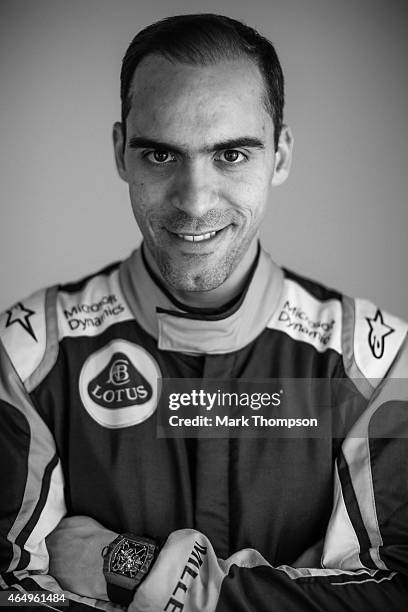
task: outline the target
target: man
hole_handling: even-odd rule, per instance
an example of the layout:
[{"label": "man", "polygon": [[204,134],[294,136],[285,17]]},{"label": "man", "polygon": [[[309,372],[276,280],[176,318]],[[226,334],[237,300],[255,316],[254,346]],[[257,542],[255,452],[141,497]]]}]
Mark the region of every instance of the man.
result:
[{"label": "man", "polygon": [[[119,175],[128,183],[133,210],[145,242],[129,259],[79,282],[37,293],[7,311],[0,320],[2,377],[1,412],[3,507],[1,523],[3,588],[55,594],[66,588],[70,607],[112,609],[118,604],[133,610],[272,610],[276,611],[367,610],[405,610],[408,603],[408,580],[406,399],[407,324],[362,300],[353,300],[277,267],[258,245],[258,232],[265,210],[273,198],[272,188],[288,177],[293,141],[289,128],[283,124],[283,76],[273,46],[248,27],[222,16],[195,15],[169,18],[140,31],[128,49],[122,67],[122,122],[114,125],[114,148]],[[341,398],[332,417],[343,424],[331,437],[187,438],[156,437],[161,381],[168,379],[218,379],[251,379],[342,380]],[[311,383],[305,405],[313,411],[320,397]],[[43,601],[58,608],[62,598]]]}]

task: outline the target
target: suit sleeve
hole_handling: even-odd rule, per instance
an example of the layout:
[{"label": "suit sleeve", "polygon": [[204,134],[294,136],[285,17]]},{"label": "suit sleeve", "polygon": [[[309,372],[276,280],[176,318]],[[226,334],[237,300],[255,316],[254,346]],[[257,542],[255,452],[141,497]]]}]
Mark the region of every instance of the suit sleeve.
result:
[{"label": "suit sleeve", "polygon": [[401,612],[408,609],[408,386],[405,376],[408,369],[408,352],[406,341],[387,378],[377,388],[364,412],[345,438],[335,464],[333,509],[324,540],[305,553],[290,566],[273,567],[260,553],[252,549],[240,550],[225,560],[217,559],[210,541],[201,533],[191,530],[184,530],[172,533],[147,578],[135,594],[133,611],[233,612],[348,612]]},{"label": "suit sleeve", "polygon": [[[45,538],[57,525],[66,513],[63,473],[52,434],[33,405],[0,341],[0,487],[2,492],[0,504],[0,587],[9,594],[13,592],[23,595],[37,591],[46,593],[61,594],[62,590],[57,581],[48,574],[49,561]],[[115,608],[108,603],[86,598],[64,590],[64,598],[68,601],[62,609],[82,610],[91,607],[109,610]],[[58,609],[58,597],[57,603],[49,601],[42,611],[49,606]]]}]

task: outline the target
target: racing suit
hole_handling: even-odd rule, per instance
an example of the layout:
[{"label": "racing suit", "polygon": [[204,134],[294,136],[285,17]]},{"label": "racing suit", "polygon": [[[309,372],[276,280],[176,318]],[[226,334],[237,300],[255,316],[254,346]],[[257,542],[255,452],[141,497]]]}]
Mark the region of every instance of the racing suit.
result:
[{"label": "racing suit", "polygon": [[[134,610],[235,611],[316,612],[344,610],[408,610],[408,459],[406,402],[408,395],[405,379],[408,365],[407,324],[365,300],[349,298],[280,268],[260,249],[247,288],[237,301],[217,311],[183,307],[154,279],[139,248],[127,259],[81,281],[42,290],[9,309],[0,318],[1,511],[0,522],[1,586],[5,589],[59,591],[59,584],[48,573],[49,558],[44,540],[64,516],[86,515],[118,533],[148,534],[168,541],[134,597]],[[343,422],[344,432],[339,436],[291,437],[158,438],[156,428],[161,379],[337,379],[347,383],[352,402]],[[113,604],[69,594],[72,610],[90,606],[113,610]]]}]

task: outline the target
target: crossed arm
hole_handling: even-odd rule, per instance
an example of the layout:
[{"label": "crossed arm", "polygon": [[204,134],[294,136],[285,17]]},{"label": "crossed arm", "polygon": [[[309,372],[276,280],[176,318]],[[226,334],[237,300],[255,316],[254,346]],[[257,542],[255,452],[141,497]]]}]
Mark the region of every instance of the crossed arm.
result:
[{"label": "crossed arm", "polygon": [[[239,551],[226,560],[217,559],[210,542],[203,534],[193,530],[179,530],[170,535],[150,573],[138,589],[128,610],[134,612],[163,610],[193,612],[230,611],[261,611],[291,612],[356,611],[379,611],[401,612],[408,604],[408,579],[396,572],[373,570],[308,569],[283,566],[274,569],[257,551],[250,549]],[[93,599],[108,601],[102,567],[101,549],[116,536],[88,517],[71,517],[62,520],[58,527],[47,539],[50,556],[50,571],[63,588]],[[304,558],[313,556],[312,550]]]}]

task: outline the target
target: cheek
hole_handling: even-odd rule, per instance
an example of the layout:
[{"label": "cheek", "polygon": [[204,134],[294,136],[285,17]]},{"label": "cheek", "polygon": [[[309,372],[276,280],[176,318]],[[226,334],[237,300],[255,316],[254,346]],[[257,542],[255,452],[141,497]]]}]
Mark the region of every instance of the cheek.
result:
[{"label": "cheek", "polygon": [[132,204],[134,210],[148,210],[151,204],[155,202],[154,194],[150,185],[142,180],[137,181],[132,181],[129,185],[129,191]]},{"label": "cheek", "polygon": [[155,206],[156,207],[161,206],[165,198],[165,188],[160,180],[155,180],[147,179],[139,174],[138,178],[129,182],[129,189],[131,198],[135,205],[139,205],[146,208]]},{"label": "cheek", "polygon": [[129,185],[129,190],[131,203],[133,212],[136,219],[139,225],[144,225],[146,219],[148,215],[149,207],[149,195],[145,185],[143,182],[137,183],[134,182]]},{"label": "cheek", "polygon": [[252,176],[251,180],[238,182],[234,189],[235,193],[235,201],[247,219],[252,223],[257,222],[263,215],[270,196],[270,189],[269,184],[265,179],[265,175],[260,174],[259,176]]},{"label": "cheek", "polygon": [[148,199],[148,195],[149,191],[144,180],[140,180],[138,181],[133,181],[129,182],[129,190],[132,202],[137,203],[145,203]]},{"label": "cheek", "polygon": [[129,184],[129,190],[133,213],[138,224],[143,233],[147,232],[151,234],[156,232],[158,228],[162,226],[162,220],[164,216],[163,205],[164,198],[162,192],[155,186],[142,181],[136,182]]}]

